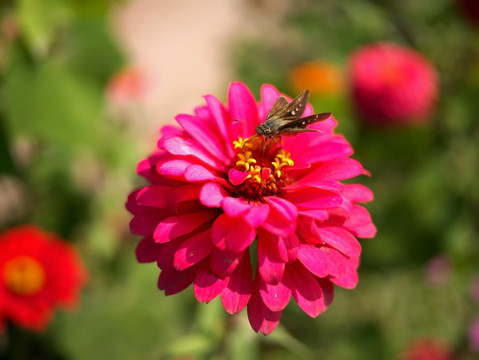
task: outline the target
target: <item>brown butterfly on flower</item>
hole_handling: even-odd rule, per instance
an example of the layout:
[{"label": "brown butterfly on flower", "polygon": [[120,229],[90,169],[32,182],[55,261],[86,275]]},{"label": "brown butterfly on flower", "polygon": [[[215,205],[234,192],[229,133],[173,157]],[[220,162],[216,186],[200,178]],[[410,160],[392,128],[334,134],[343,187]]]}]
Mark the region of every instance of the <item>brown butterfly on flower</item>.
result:
[{"label": "brown butterfly on flower", "polygon": [[309,90],[305,90],[289,103],[285,97],[281,96],[277,99],[268,113],[264,122],[257,126],[255,134],[244,143],[244,146],[257,136],[262,136],[266,138],[264,144],[266,144],[267,140],[271,139],[276,143],[275,137],[290,136],[305,132],[321,132],[318,130],[306,128],[307,126],[326,119],[330,117],[332,113],[320,113],[301,118],[305,110],[309,94]]}]

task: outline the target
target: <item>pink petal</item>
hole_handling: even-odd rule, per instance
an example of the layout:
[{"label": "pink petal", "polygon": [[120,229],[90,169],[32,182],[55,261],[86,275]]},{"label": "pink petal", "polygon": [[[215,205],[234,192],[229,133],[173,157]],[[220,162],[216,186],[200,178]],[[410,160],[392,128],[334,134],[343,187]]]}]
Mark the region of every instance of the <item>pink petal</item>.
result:
[{"label": "pink petal", "polygon": [[296,234],[293,233],[285,237],[278,237],[277,239],[278,253],[282,261],[286,263],[291,263],[295,261],[297,257],[297,253],[299,248],[299,240]]},{"label": "pink petal", "polygon": [[336,194],[340,194],[343,189],[343,185],[337,181],[333,181],[321,179],[319,179],[306,173],[306,175],[289,185],[284,187],[283,190],[288,191],[292,191],[297,189],[306,188],[313,188],[320,189],[331,192]]},{"label": "pink petal", "polygon": [[251,227],[241,218],[233,218],[229,217],[225,214],[221,214],[213,224],[212,233],[213,242],[219,249],[224,250],[226,249],[238,253],[244,251],[251,243],[255,239],[256,233],[255,229]]},{"label": "pink petal", "polygon": [[311,171],[310,176],[315,176],[322,179],[333,180],[342,180],[354,177],[365,173],[365,172],[361,164],[357,161],[353,159],[349,158],[344,158],[340,159],[337,159],[325,162],[319,165],[313,170]]},{"label": "pink petal", "polygon": [[243,219],[239,218],[233,222],[233,226],[229,229],[228,234],[226,238],[226,248],[231,251],[236,252],[241,252],[248,248],[251,243],[252,243],[256,236],[256,230],[248,225]]},{"label": "pink petal", "polygon": [[238,253],[227,250],[221,250],[216,247],[211,254],[210,259],[210,270],[217,275],[223,278],[229,275],[235,270],[239,263],[244,253]]},{"label": "pink petal", "polygon": [[331,276],[330,281],[339,286],[348,289],[354,289],[356,286],[358,282],[358,278],[357,267],[353,261],[355,259],[351,259],[351,261],[347,263],[347,265],[345,268],[345,272],[342,276],[338,277],[332,277]]},{"label": "pink petal", "polygon": [[318,279],[318,281],[323,291],[323,295],[325,300],[325,305],[328,306],[332,303],[334,296],[334,286],[332,282],[328,279]]},{"label": "pink petal", "polygon": [[183,235],[187,234],[198,228],[201,225],[217,216],[217,212],[213,210],[208,210],[199,212],[169,217],[160,222],[153,233],[153,237],[157,243],[164,243]]},{"label": "pink petal", "polygon": [[218,249],[222,250],[226,250],[226,239],[228,232],[228,230],[232,224],[232,220],[226,214],[221,214],[214,222],[212,226],[212,238],[213,242]]},{"label": "pink petal", "polygon": [[207,126],[194,116],[184,114],[180,114],[175,118],[177,121],[188,134],[200,144],[212,155],[220,161],[225,165],[229,165],[229,158],[224,155],[225,151],[216,134],[210,131]]},{"label": "pink petal", "polygon": [[173,212],[179,215],[180,214],[188,212],[199,212],[205,210],[198,200],[199,195],[201,187],[197,184],[187,184],[189,185],[177,186],[174,189],[174,191],[170,191],[168,195],[168,208]]},{"label": "pink petal", "polygon": [[365,186],[364,185],[356,184],[350,184],[344,186],[344,195],[352,202],[368,202],[373,200],[374,196],[371,190]]},{"label": "pink petal", "polygon": [[172,189],[171,187],[163,186],[149,186],[141,189],[137,196],[137,201],[138,205],[144,206],[155,207],[165,209],[167,208],[167,199]]},{"label": "pink petal", "polygon": [[206,101],[214,121],[215,121],[216,127],[219,132],[220,138],[222,139],[228,154],[229,158],[232,158],[234,155],[232,144],[232,140],[229,133],[228,129],[231,123],[231,120],[228,116],[223,106],[219,100],[215,96],[208,95],[204,97]]},{"label": "pink petal", "polygon": [[300,239],[305,242],[315,244],[322,244],[319,233],[318,227],[314,218],[302,216],[301,215],[298,219],[296,232]]},{"label": "pink petal", "polygon": [[370,223],[368,224],[354,227],[354,228],[347,227],[348,230],[352,232],[355,236],[362,238],[374,238],[377,232],[377,229],[374,224]]},{"label": "pink petal", "polygon": [[245,125],[243,133],[243,137],[248,137],[254,134],[258,119],[257,116],[257,108],[255,99],[250,91],[243,83],[237,82],[232,82],[228,90],[228,102],[230,113],[232,119],[244,122]]},{"label": "pink petal", "polygon": [[163,210],[151,210],[145,211],[143,210],[136,212],[129,225],[130,231],[134,234],[147,236],[151,236],[160,221],[166,218],[168,212]]},{"label": "pink petal", "polygon": [[179,159],[175,159],[167,161],[158,164],[157,169],[158,173],[167,177],[172,178],[180,178],[184,176],[184,172],[189,166],[195,164],[189,160]]},{"label": "pink petal", "polygon": [[243,172],[233,168],[231,168],[228,173],[228,176],[230,183],[236,186],[242,184],[246,179],[249,175],[249,173],[247,172]]},{"label": "pink petal", "polygon": [[251,206],[245,199],[239,198],[235,198],[227,196],[228,197],[225,197],[221,205],[226,214],[230,217],[236,217],[240,216],[244,214],[250,210]]},{"label": "pink petal", "polygon": [[193,182],[198,182],[198,183],[220,179],[214,172],[200,165],[193,164],[186,168],[185,171],[184,176],[186,181]]},{"label": "pink petal", "polygon": [[158,257],[161,246],[162,245],[156,244],[151,236],[148,236],[141,239],[136,248],[136,258],[139,263],[148,263],[156,261]]},{"label": "pink petal", "polygon": [[137,189],[131,192],[128,196],[126,204],[125,203],[126,208],[130,213],[134,214],[142,207],[139,207],[137,203],[137,199],[138,195],[142,189],[140,188],[141,189]]},{"label": "pink petal", "polygon": [[160,130],[160,132],[163,137],[182,136],[184,135],[184,131],[180,128],[176,126],[170,125],[164,125]]},{"label": "pink petal", "polygon": [[348,258],[335,249],[330,248],[326,246],[323,246],[318,249],[325,254],[325,258],[327,261],[328,270],[327,271],[330,276],[337,278],[341,278],[346,274],[347,270],[348,262]]},{"label": "pink petal", "polygon": [[211,167],[218,170],[222,171],[226,170],[224,165],[219,162],[204,150],[198,143],[193,140],[189,139],[185,139],[178,137],[172,137],[165,140],[162,145],[165,150],[174,155],[188,156],[192,156],[200,160]]},{"label": "pink petal", "polygon": [[268,196],[264,198],[270,206],[270,210],[267,218],[263,225],[265,229],[274,234],[280,236],[286,236],[295,230],[296,224],[297,212],[297,208],[293,204],[286,200],[278,197]]},{"label": "pink petal", "polygon": [[262,299],[265,305],[272,311],[282,311],[288,304],[290,300],[291,294],[291,290],[287,287],[281,282],[275,285],[269,284],[265,282],[260,279],[259,291]]},{"label": "pink petal", "polygon": [[196,267],[192,267],[180,272],[174,269],[162,270],[158,280],[158,288],[165,291],[165,295],[172,295],[180,292],[188,287],[193,281],[197,271]]},{"label": "pink petal", "polygon": [[156,165],[161,162],[172,156],[162,149],[158,149],[155,153],[151,155],[147,158],[140,161],[136,169],[137,173],[141,176],[145,178],[152,183],[157,183],[161,178],[156,171]]},{"label": "pink petal", "polygon": [[197,274],[194,280],[193,287],[194,293],[198,301],[208,303],[221,293],[225,287],[228,282],[228,279],[222,279],[207,271],[208,270],[201,269]]},{"label": "pink petal", "polygon": [[269,284],[278,284],[281,280],[284,272],[285,264],[280,257],[278,253],[276,237],[267,231],[261,230],[258,233],[258,247],[257,251],[258,255],[258,271],[264,281]]},{"label": "pink petal", "polygon": [[[331,138],[331,131],[337,124],[336,120],[332,116],[327,119],[314,124],[307,127],[313,129],[320,131],[320,133],[315,132],[305,133],[300,134],[296,136],[286,137],[283,139],[284,143],[284,148],[292,152],[293,158],[297,154],[304,152],[308,152],[312,145],[316,144],[327,139]],[[307,116],[308,109],[312,108],[308,106],[303,116]]]},{"label": "pink petal", "polygon": [[249,252],[245,252],[241,260],[235,270],[231,275],[228,284],[221,294],[221,300],[224,307],[228,313],[233,314],[239,313],[246,305],[251,297],[252,279],[252,272]]},{"label": "pink petal", "polygon": [[292,290],[292,294],[299,306],[305,313],[314,318],[324,311],[326,307],[322,289],[316,278],[299,263],[294,263],[296,264],[288,266],[288,267],[285,273],[285,281],[287,286]]},{"label": "pink petal", "polygon": [[361,250],[361,246],[357,239],[348,231],[342,228],[338,227],[320,227],[318,228],[321,239],[321,241],[340,251],[348,256],[359,257]]},{"label": "pink petal", "polygon": [[157,244],[162,248],[160,248],[157,259],[157,265],[160,269],[165,270],[174,270],[174,257],[173,255],[176,251],[179,245],[182,243],[183,239],[181,237],[175,240],[162,244]]},{"label": "pink petal", "polygon": [[274,312],[269,309],[264,303],[259,293],[257,282],[256,280],[252,292],[250,300],[248,304],[247,311],[249,321],[254,331],[263,333],[264,335],[268,335],[276,328],[279,323],[282,313],[281,311]]},{"label": "pink petal", "polygon": [[205,258],[213,251],[214,247],[211,237],[211,230],[207,230],[207,231],[197,234],[191,237],[182,243],[178,248],[174,255],[174,267],[178,270],[183,270],[199,262]]},{"label": "pink petal", "polygon": [[289,201],[295,205],[304,209],[322,209],[336,207],[342,204],[343,200],[341,196],[336,194],[329,191],[319,189],[311,188],[302,189],[293,191],[289,191],[283,195],[283,198]]},{"label": "pink petal", "polygon": [[351,212],[349,218],[344,221],[328,221],[328,224],[334,225],[341,226],[348,230],[353,234],[358,237],[365,238],[371,238],[375,236],[376,232],[376,228],[373,224],[369,213],[366,209],[361,206],[357,205],[352,205]]},{"label": "pink petal", "polygon": [[309,151],[305,152],[300,152],[297,158],[303,160],[307,161],[313,164],[315,163],[333,160],[334,159],[344,158],[349,156],[353,154],[353,149],[342,136],[338,135],[334,138],[319,142],[319,143],[309,147]]},{"label": "pink petal", "polygon": [[259,203],[258,201],[251,206],[249,212],[243,216],[244,220],[252,227],[258,227],[263,225],[269,214],[270,207],[268,205]]},{"label": "pink petal", "polygon": [[199,196],[200,202],[204,205],[208,207],[220,207],[222,200],[226,197],[228,193],[223,187],[218,184],[214,182],[208,182],[202,186]]},{"label": "pink petal", "polygon": [[[318,209],[307,209],[303,210],[299,210],[299,218],[303,217],[302,216],[311,218],[317,220],[321,222],[327,220],[329,216],[328,212],[324,210]],[[298,223],[299,225],[299,220]]]},{"label": "pink petal", "polygon": [[313,274],[320,278],[325,277],[329,274],[329,261],[325,253],[318,248],[314,246],[301,244],[298,251],[297,256],[299,261]]}]

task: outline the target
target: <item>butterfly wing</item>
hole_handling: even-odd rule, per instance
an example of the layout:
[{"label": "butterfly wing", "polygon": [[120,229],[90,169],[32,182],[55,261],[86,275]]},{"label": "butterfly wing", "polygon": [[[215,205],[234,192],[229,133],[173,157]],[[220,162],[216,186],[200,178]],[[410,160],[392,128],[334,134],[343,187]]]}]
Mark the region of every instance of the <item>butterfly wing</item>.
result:
[{"label": "butterfly wing", "polygon": [[289,122],[294,121],[300,118],[304,112],[307,102],[309,94],[309,90],[305,90],[294,99],[289,104],[284,97],[279,97],[271,108],[265,121],[257,127],[257,133],[260,135],[277,135],[280,128],[287,125]]},{"label": "butterfly wing", "polygon": [[305,90],[289,103],[287,101],[284,97],[280,97],[275,103],[272,108],[267,117],[266,120],[283,120],[288,121],[297,119],[301,117],[305,110],[309,94],[309,90]]},{"label": "butterfly wing", "polygon": [[270,119],[274,116],[283,108],[288,105],[288,101],[283,96],[279,96],[271,108],[267,115],[266,119]]},{"label": "butterfly wing", "polygon": [[316,114],[294,120],[295,121],[290,121],[281,126],[277,131],[281,135],[286,135],[284,136],[293,135],[302,132],[313,132],[319,131],[314,129],[308,129],[307,126],[314,123],[325,120],[331,116],[331,113],[319,113],[321,114]]}]

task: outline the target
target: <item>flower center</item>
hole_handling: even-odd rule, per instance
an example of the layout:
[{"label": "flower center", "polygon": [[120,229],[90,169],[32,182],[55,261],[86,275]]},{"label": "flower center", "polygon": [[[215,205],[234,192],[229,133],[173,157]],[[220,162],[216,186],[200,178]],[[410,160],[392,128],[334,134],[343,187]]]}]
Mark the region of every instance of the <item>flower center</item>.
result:
[{"label": "flower center", "polygon": [[33,258],[28,256],[19,256],[8,261],[4,266],[3,276],[7,287],[9,289],[14,293],[21,295],[31,295],[35,293],[40,289],[41,289],[45,282],[45,273],[41,264]]},{"label": "flower center", "polygon": [[240,171],[248,174],[243,182],[237,186],[234,192],[233,196],[241,196],[250,201],[261,201],[264,196],[275,196],[279,194],[283,186],[287,185],[288,181],[285,170],[295,164],[290,158],[290,154],[283,149],[272,139],[261,137],[255,137],[249,141],[241,138],[233,142],[234,147],[237,151],[237,156],[238,160],[235,164],[235,168]]}]

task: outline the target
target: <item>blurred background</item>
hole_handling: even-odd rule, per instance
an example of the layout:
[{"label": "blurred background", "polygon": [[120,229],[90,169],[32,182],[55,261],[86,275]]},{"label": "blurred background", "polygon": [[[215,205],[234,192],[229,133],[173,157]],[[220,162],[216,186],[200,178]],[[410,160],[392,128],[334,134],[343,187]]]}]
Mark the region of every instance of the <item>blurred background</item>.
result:
[{"label": "blurred background", "polygon": [[[46,333],[36,333],[10,326],[0,336],[0,358],[9,359],[349,359],[479,359],[479,3],[475,0],[352,0],[340,2],[332,0],[201,0],[2,0],[0,8],[0,231],[29,222],[60,235],[76,245],[91,276],[76,312],[57,312]],[[285,309],[279,328],[268,337],[253,333],[244,313],[230,318],[216,300],[207,305],[197,303],[190,289],[168,298],[156,288],[158,270],[155,264],[137,265],[134,254],[137,238],[129,235],[129,215],[123,207],[128,193],[142,183],[135,171],[136,163],[154,149],[161,124],[174,123],[174,116],[203,103],[202,95],[213,94],[225,101],[229,81],[244,81],[258,98],[261,83],[270,83],[292,97],[307,88],[311,90],[311,101],[317,112],[332,112],[339,123],[338,129],[352,144],[357,158],[373,175],[360,180],[375,193],[375,200],[367,206],[378,229],[376,238],[362,241],[363,250],[359,285],[354,291],[336,288],[335,300],[325,313],[312,320],[293,303]],[[404,61],[393,48],[383,52],[372,49],[369,58],[359,56],[377,42],[395,44],[408,53]],[[384,113],[368,113],[376,104]]]}]

